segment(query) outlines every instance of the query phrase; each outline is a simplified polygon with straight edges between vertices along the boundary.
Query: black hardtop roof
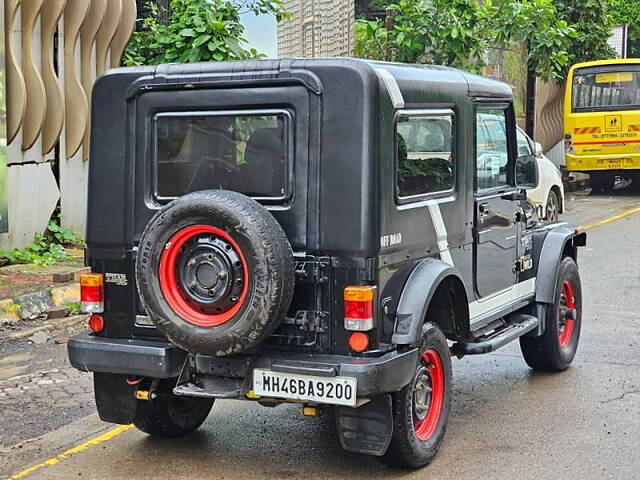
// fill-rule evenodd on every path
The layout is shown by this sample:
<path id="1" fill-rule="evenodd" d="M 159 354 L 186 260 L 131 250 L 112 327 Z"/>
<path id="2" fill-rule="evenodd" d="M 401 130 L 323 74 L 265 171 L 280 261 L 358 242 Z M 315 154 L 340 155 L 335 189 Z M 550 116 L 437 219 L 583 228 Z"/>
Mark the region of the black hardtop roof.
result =
<path id="1" fill-rule="evenodd" d="M 364 77 L 377 76 L 377 71 L 384 70 L 390 73 L 396 82 L 401 93 L 409 97 L 430 87 L 438 88 L 446 84 L 448 92 L 458 92 L 467 96 L 512 99 L 512 89 L 507 84 L 449 67 L 433 65 L 422 65 L 375 61 L 351 58 L 334 57 L 332 58 L 299 58 L 265 59 L 224 62 L 206 62 L 186 64 L 167 64 L 143 67 L 124 67 L 111 70 L 106 75 L 126 73 L 155 78 L 153 83 L 169 83 L 186 80 L 195 81 L 209 79 L 216 77 L 242 76 L 245 80 L 251 76 L 277 78 L 287 71 L 300 70 L 313 70 L 317 68 L 340 68 L 357 72 Z"/>

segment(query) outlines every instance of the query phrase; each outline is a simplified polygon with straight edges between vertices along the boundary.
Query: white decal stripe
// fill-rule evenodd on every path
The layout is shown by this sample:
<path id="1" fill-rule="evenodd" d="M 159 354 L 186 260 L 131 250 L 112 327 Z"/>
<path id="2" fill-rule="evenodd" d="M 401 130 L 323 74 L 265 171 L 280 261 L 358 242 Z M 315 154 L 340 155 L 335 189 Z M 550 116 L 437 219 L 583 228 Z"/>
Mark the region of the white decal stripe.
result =
<path id="1" fill-rule="evenodd" d="M 469 304 L 469 313 L 472 324 L 480 320 L 490 314 L 497 312 L 510 305 L 514 304 L 535 294 L 536 278 L 534 278 L 521 282 L 513 286 L 497 292 L 487 297 L 482 298 Z"/>
<path id="2" fill-rule="evenodd" d="M 388 92 L 391 98 L 394 108 L 404 108 L 405 104 L 403 96 L 395 79 L 391 73 L 387 70 L 383 68 L 374 68 L 375 72 L 385 85 Z"/>
<path id="3" fill-rule="evenodd" d="M 432 222 L 434 226 L 439 251 L 441 260 L 453 266 L 452 258 L 449 250 L 449 246 L 447 236 L 447 231 L 441 213 L 440 207 L 438 203 L 434 201 L 428 201 L 427 204 Z"/>

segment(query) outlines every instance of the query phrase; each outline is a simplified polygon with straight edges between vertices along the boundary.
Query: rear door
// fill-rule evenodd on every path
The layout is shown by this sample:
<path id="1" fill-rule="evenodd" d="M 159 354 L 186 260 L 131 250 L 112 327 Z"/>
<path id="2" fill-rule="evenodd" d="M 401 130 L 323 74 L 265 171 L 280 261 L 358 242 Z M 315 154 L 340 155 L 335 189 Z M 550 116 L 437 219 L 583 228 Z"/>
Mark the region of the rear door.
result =
<path id="1" fill-rule="evenodd" d="M 509 197 L 516 190 L 512 173 L 515 160 L 515 132 L 508 131 L 507 127 L 510 123 L 512 116 L 509 105 L 479 105 L 476 114 L 476 159 L 475 226 L 474 272 L 476 292 L 479 297 L 487 297 L 516 284 L 517 228 L 516 218 L 518 210 L 518 202 Z"/>

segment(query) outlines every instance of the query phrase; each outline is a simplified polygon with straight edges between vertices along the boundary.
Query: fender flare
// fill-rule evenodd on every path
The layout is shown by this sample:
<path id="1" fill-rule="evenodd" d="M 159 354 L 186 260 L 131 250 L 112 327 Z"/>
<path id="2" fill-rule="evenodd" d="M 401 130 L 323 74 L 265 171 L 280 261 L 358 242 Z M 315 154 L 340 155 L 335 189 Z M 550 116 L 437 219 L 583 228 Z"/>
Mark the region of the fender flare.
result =
<path id="1" fill-rule="evenodd" d="M 468 335 L 469 325 L 468 302 L 463 280 L 459 271 L 451 265 L 436 259 L 428 258 L 419 262 L 409 275 L 402 291 L 396 312 L 396 319 L 394 332 L 392 338 L 392 343 L 396 345 L 405 345 L 416 346 L 419 342 L 423 325 L 428 308 L 435 292 L 445 279 L 452 277 L 460 282 L 465 297 L 463 302 L 459 301 L 457 306 L 466 312 L 466 325 L 456 325 L 456 330 L 461 329 L 460 336 Z"/>
<path id="2" fill-rule="evenodd" d="M 576 232 L 575 228 L 566 225 L 562 225 L 552 229 L 546 234 L 540 253 L 537 264 L 536 287 L 536 302 L 549 304 L 554 302 L 556 287 L 558 267 L 566 250 L 566 246 L 570 243 L 572 253 L 575 259 L 575 247 L 586 246 L 586 232 Z"/>

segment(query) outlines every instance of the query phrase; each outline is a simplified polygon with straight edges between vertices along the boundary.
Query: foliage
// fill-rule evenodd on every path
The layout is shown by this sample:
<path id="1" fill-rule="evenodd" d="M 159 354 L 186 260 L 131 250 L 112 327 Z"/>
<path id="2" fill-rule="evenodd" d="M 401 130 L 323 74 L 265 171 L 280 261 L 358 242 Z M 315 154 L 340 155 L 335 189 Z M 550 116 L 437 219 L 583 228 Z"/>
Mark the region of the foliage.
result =
<path id="1" fill-rule="evenodd" d="M 67 302 L 66 301 L 65 306 L 69 311 L 69 315 L 76 315 L 80 313 L 81 313 L 81 302 L 75 301 L 77 302 Z"/>
<path id="2" fill-rule="evenodd" d="M 474 70 L 478 65 L 483 45 L 477 34 L 478 26 L 484 23 L 481 10 L 475 0 L 434 0 L 430 2 L 419 0 L 401 0 L 388 5 L 387 9 L 393 12 L 393 22 L 388 30 L 383 20 L 357 20 L 355 28 L 355 55 L 359 57 L 410 63 L 429 63 L 455 66 Z"/>
<path id="3" fill-rule="evenodd" d="M 611 0 L 562 0 L 556 2 L 557 16 L 575 28 L 576 34 L 572 39 L 568 49 L 569 57 L 568 66 L 579 62 L 611 58 L 616 58 L 616 53 L 607 43 L 613 24 L 612 17 L 609 13 L 607 8 Z"/>
<path id="4" fill-rule="evenodd" d="M 628 57 L 636 57 L 640 56 L 640 0 L 610 0 L 609 11 L 610 18 L 613 24 L 619 24 L 626 23 L 628 26 L 629 50 Z"/>
<path id="5" fill-rule="evenodd" d="M 560 19 L 553 0 L 498 0 L 494 2 L 490 0 L 486 0 L 483 4 L 484 15 L 487 20 L 487 31 L 486 40 L 487 44 L 504 48 L 514 44 L 522 44 L 527 45 L 527 66 L 534 76 L 543 80 L 561 80 L 570 60 L 568 50 L 571 44 L 572 39 L 576 38 L 576 31 L 566 20 Z"/>
<path id="6" fill-rule="evenodd" d="M 561 78 L 570 59 L 567 49 L 577 32 L 564 20 L 558 19 L 553 0 L 485 0 L 481 3 L 476 0 L 401 0 L 387 6 L 393 11 L 391 24 L 388 29 L 383 20 L 357 20 L 355 33 L 356 39 L 355 54 L 360 57 L 414 63 L 427 63 L 452 66 L 478 71 L 483 65 L 483 51 L 488 48 L 508 48 L 515 44 L 528 44 L 527 65 L 534 75 L 544 80 Z"/>
<path id="7" fill-rule="evenodd" d="M 0 257 L 8 259 L 12 263 L 32 263 L 36 265 L 50 265 L 67 258 L 66 252 L 61 244 L 55 243 L 51 243 L 43 234 L 36 234 L 33 242 L 20 249 L 15 249 L 11 251 L 7 250 L 0 250 Z"/>
<path id="8" fill-rule="evenodd" d="M 32 243 L 28 244 L 23 249 L 5 250 L 0 250 L 0 258 L 6 258 L 12 263 L 32 263 L 36 265 L 50 265 L 69 258 L 64 248 L 65 245 L 77 245 L 82 241 L 70 230 L 60 225 L 60 216 L 54 216 L 48 225 L 45 234 L 36 234 Z"/>
<path id="9" fill-rule="evenodd" d="M 240 21 L 240 14 L 246 11 L 258 14 L 273 14 L 278 22 L 288 17 L 281 0 L 257 0 L 249 1 L 211 0 L 171 0 L 167 23 L 159 21 L 159 7 L 153 3 L 148 3 L 152 15 L 142 20 L 142 28 L 133 34 L 132 38 L 125 51 L 124 60 L 125 65 L 157 64 L 174 62 L 181 63 L 207 61 L 240 60 L 250 58 L 258 58 L 262 56 L 254 49 L 245 49 L 246 40 L 243 38 L 244 28 Z"/>

